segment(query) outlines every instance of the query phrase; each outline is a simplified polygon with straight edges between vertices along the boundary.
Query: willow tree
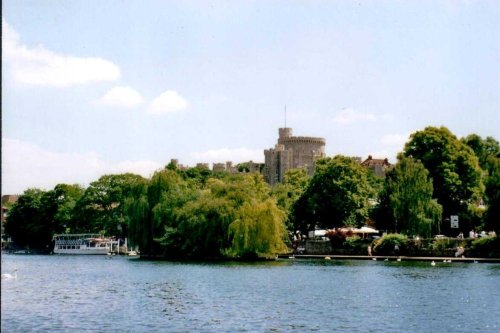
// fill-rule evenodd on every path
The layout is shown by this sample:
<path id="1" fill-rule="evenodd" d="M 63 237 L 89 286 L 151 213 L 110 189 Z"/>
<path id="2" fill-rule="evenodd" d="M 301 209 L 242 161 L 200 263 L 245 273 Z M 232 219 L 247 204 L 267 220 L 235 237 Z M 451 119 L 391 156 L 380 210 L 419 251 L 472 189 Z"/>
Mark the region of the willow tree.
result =
<path id="1" fill-rule="evenodd" d="M 231 256 L 244 257 L 270 257 L 280 253 L 286 252 L 287 248 L 285 244 L 286 230 L 284 223 L 284 213 L 276 205 L 275 201 L 270 198 L 262 202 L 246 203 L 238 210 L 238 217 L 229 227 L 229 235 L 232 240 L 231 246 L 226 253 Z"/>
<path id="2" fill-rule="evenodd" d="M 432 199 L 433 191 L 433 186 L 432 181 L 429 177 L 429 173 L 425 168 L 422 163 L 411 158 L 402 158 L 386 175 L 383 192 L 383 196 L 387 199 L 389 214 L 392 218 L 393 228 L 396 232 L 401 232 L 408 235 L 419 235 L 429 237 L 435 232 L 439 232 L 439 224 L 441 220 L 442 209 L 436 200 Z"/>

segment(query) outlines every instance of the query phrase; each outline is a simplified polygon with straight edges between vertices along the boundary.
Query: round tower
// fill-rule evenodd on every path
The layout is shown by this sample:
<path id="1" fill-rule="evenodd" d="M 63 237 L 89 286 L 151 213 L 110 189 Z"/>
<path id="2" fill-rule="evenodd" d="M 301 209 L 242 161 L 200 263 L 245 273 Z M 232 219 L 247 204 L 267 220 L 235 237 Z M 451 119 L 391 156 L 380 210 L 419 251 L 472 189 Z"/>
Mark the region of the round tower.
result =
<path id="1" fill-rule="evenodd" d="M 282 144 L 282 141 L 293 136 L 293 132 L 292 128 L 288 128 L 287 127 L 283 128 L 279 128 L 279 136 L 278 143 Z"/>

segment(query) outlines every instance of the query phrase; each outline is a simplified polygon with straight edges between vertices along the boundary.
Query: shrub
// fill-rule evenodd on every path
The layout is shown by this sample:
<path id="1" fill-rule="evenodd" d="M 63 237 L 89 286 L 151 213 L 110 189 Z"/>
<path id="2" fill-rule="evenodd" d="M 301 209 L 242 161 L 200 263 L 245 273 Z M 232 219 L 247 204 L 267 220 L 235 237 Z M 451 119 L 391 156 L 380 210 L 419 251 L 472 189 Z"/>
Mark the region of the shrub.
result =
<path id="1" fill-rule="evenodd" d="M 476 256 L 487 257 L 500 257 L 500 237 L 483 237 L 473 240 L 471 246 L 471 254 Z"/>
<path id="2" fill-rule="evenodd" d="M 364 251 L 366 247 L 365 243 L 363 239 L 356 235 L 357 236 L 348 237 L 345 239 L 344 244 L 344 248 L 359 251 Z"/>
<path id="3" fill-rule="evenodd" d="M 435 239 L 432 244 L 432 249 L 435 251 L 443 251 L 447 249 L 450 249 L 455 247 L 456 240 L 455 239 L 447 238 L 437 238 L 439 239 Z"/>
<path id="4" fill-rule="evenodd" d="M 347 237 L 349 237 L 353 235 L 352 231 L 348 230 L 346 231 L 340 228 L 329 230 L 325 233 L 325 236 L 329 238 L 331 243 L 332 248 L 337 248 L 342 247 Z"/>
<path id="5" fill-rule="evenodd" d="M 374 252 L 378 255 L 388 255 L 395 254 L 395 247 L 396 245 L 400 248 L 400 253 L 405 251 L 408 243 L 408 239 L 406 235 L 398 234 L 387 234 L 373 242 L 373 248 Z"/>

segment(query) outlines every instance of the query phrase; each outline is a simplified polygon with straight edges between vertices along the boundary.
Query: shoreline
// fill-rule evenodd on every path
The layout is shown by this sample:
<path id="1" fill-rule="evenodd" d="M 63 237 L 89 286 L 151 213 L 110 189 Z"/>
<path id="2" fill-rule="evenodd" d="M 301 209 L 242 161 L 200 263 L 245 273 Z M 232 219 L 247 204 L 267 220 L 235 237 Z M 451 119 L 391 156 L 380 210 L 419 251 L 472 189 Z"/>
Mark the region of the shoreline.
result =
<path id="1" fill-rule="evenodd" d="M 378 256 L 356 255 L 309 255 L 305 254 L 297 255 L 289 254 L 287 255 L 278 255 L 278 259 L 307 259 L 328 260 L 328 258 L 332 260 L 366 260 L 387 261 L 397 261 L 398 258 L 402 261 L 428 261 L 443 262 L 445 259 L 449 262 L 474 263 L 496 263 L 500 264 L 500 258 L 490 258 L 468 257 L 432 257 L 410 256 Z"/>

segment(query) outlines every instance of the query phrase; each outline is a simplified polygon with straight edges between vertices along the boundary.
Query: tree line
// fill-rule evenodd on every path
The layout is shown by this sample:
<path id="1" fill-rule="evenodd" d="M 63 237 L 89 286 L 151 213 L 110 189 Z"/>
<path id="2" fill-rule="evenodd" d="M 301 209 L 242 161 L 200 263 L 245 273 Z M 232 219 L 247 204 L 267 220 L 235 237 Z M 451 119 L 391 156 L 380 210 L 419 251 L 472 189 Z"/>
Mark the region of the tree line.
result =
<path id="1" fill-rule="evenodd" d="M 459 139 L 445 127 L 428 127 L 412 134 L 398 157 L 397 163 L 386 172 L 385 178 L 379 178 L 362 166 L 353 158 L 340 155 L 317 160 L 314 176 L 309 177 L 303 169 L 288 170 L 283 182 L 270 187 L 259 173 L 238 173 L 214 172 L 205 167 L 196 167 L 183 170 L 171 163 L 148 179 L 134 174 L 105 175 L 85 188 L 78 185 L 58 184 L 53 190 L 27 189 L 11 209 L 5 225 L 5 232 L 10 235 L 17 246 L 51 250 L 51 239 L 55 233 L 86 233 L 93 232 L 125 238 L 144 254 L 183 258 L 247 258 L 266 257 L 286 251 L 290 245 L 289 235 L 298 231 L 304 233 L 315 228 L 328 228 L 372 224 L 379 229 L 414 236 L 428 237 L 440 233 L 452 236 L 472 229 L 500 231 L 500 145 L 493 137 L 482 138 L 475 134 Z M 449 219 L 451 215 L 459 216 L 460 229 L 451 229 Z"/>

